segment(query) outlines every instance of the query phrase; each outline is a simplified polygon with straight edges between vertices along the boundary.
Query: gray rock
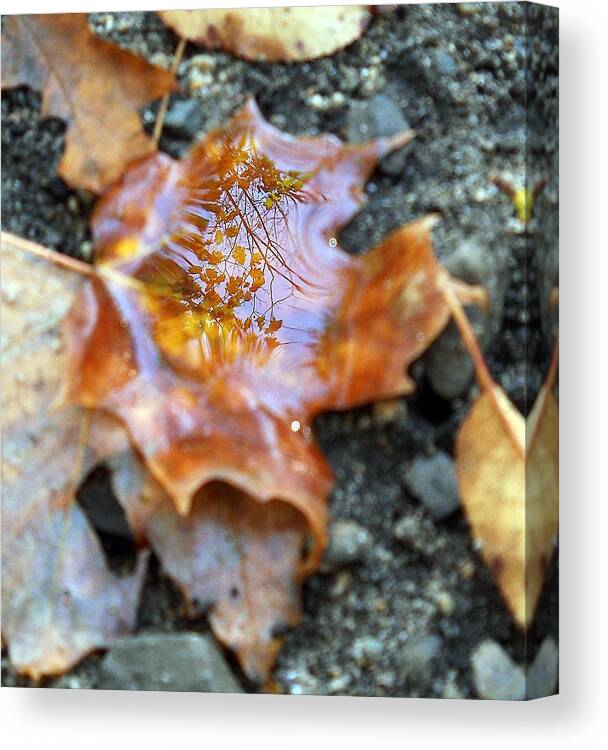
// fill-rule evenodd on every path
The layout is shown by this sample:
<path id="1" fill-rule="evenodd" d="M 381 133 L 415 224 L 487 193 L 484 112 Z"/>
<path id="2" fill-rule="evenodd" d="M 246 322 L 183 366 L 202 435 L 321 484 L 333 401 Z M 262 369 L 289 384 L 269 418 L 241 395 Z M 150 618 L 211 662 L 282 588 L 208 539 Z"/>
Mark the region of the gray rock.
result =
<path id="1" fill-rule="evenodd" d="M 363 636 L 356 639 L 353 644 L 352 651 L 353 658 L 361 667 L 377 660 L 384 650 L 384 646 L 380 640 L 372 636 Z"/>
<path id="2" fill-rule="evenodd" d="M 194 692 L 244 692 L 231 671 L 214 639 L 209 635 L 190 633 L 169 634 L 149 633 L 126 638 L 114 645 L 101 662 L 99 688 L 104 689 L 116 689 Z"/>
<path id="3" fill-rule="evenodd" d="M 400 653 L 399 660 L 402 673 L 410 685 L 421 686 L 429 683 L 431 679 L 435 660 L 439 653 L 442 645 L 441 639 L 435 635 L 420 635 L 409 638 Z"/>
<path id="4" fill-rule="evenodd" d="M 289 670 L 282 675 L 287 687 L 289 694 L 294 695 L 312 695 L 319 694 L 319 681 L 310 672 L 306 666 L 300 665 L 297 668 Z"/>
<path id="5" fill-rule="evenodd" d="M 493 700 L 525 700 L 525 677 L 524 670 L 516 664 L 498 643 L 489 640 L 481 643 L 474 652 L 471 657 L 473 680 L 477 693 L 481 698 Z"/>
<path id="6" fill-rule="evenodd" d="M 329 680 L 327 687 L 328 694 L 337 695 L 344 693 L 350 685 L 351 681 L 350 675 L 344 674 Z"/>
<path id="7" fill-rule="evenodd" d="M 557 684 L 559 667 L 558 666 L 559 654 L 557 645 L 553 638 L 549 637 L 544 640 L 527 672 L 526 689 L 526 695 L 529 700 L 545 697 L 555 694 Z"/>
<path id="8" fill-rule="evenodd" d="M 420 510 L 409 514 L 398 520 L 393 527 L 393 536 L 411 551 L 430 559 L 445 547 L 445 537 L 439 533 L 432 519 Z"/>
<path id="9" fill-rule="evenodd" d="M 164 122 L 164 130 L 172 135 L 177 137 L 190 139 L 194 137 L 201 129 L 203 125 L 203 110 L 199 102 L 193 98 L 188 100 L 177 100 L 172 103 L 166 115 Z"/>
<path id="10" fill-rule="evenodd" d="M 454 323 L 451 321 L 439 338 L 430 348 L 425 358 L 426 371 L 428 379 L 435 393 L 447 400 L 451 400 L 460 396 L 467 392 L 471 385 L 474 377 L 474 366 L 467 351 L 461 341 L 459 332 Z"/>
<path id="11" fill-rule="evenodd" d="M 440 520 L 449 516 L 459 507 L 459 492 L 455 464 L 451 457 L 445 453 L 439 452 L 430 458 L 420 457 L 415 459 L 405 476 L 405 481 L 408 491 L 420 501 L 434 520 Z"/>
<path id="12" fill-rule="evenodd" d="M 491 341 L 494 333 L 499 328 L 502 317 L 506 284 L 506 255 L 499 252 L 495 252 L 473 240 L 468 240 L 460 244 L 459 249 L 444 260 L 444 265 L 455 277 L 472 284 L 478 284 L 485 288 L 488 294 L 488 309 L 486 313 L 476 306 L 467 306 L 467 314 L 482 347 L 486 348 Z M 425 358 L 426 373 L 433 390 L 439 395 L 448 400 L 462 396 L 470 387 L 474 374 L 474 367 L 456 326 L 452 321 L 430 348 Z"/>
<path id="13" fill-rule="evenodd" d="M 391 99 L 381 94 L 377 94 L 368 101 L 360 102 L 354 102 L 351 106 L 347 115 L 346 126 L 347 140 L 352 143 L 361 143 L 375 138 L 391 136 L 404 131 L 410 130 L 410 126 L 400 109 Z M 380 169 L 387 175 L 396 176 L 402 174 L 411 145 L 407 143 L 405 147 L 385 157 L 380 163 Z"/>
<path id="14" fill-rule="evenodd" d="M 372 546 L 372 536 L 365 528 L 351 521 L 336 521 L 331 525 L 329 533 L 329 543 L 325 552 L 321 568 L 322 572 L 329 573 L 360 562 L 365 558 Z"/>
<path id="15" fill-rule="evenodd" d="M 456 63 L 452 57 L 449 54 L 442 50 L 435 50 L 433 55 L 436 68 L 440 75 L 453 76 L 457 73 L 458 68 Z"/>

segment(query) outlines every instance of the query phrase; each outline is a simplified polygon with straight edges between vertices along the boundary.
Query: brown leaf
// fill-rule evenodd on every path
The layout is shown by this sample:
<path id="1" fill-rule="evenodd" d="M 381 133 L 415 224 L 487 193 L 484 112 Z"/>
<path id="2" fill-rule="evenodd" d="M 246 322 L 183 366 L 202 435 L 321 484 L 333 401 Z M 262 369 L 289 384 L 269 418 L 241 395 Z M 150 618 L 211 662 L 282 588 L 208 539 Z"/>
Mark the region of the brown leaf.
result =
<path id="1" fill-rule="evenodd" d="M 59 385 L 65 374 L 65 352 L 58 329 L 83 283 L 83 276 L 53 264 L 56 254 L 3 232 L 2 237 L 2 486 L 2 633 L 15 668 L 36 678 L 42 675 L 64 672 L 91 650 L 106 645 L 133 626 L 143 570 L 143 559 L 133 575 L 119 579 L 108 571 L 100 544 L 74 498 L 75 489 L 92 463 L 85 450 L 85 416 L 81 407 L 59 408 L 54 404 Z"/>
<path id="2" fill-rule="evenodd" d="M 219 48 L 232 52 L 248 60 L 289 61 L 309 60 L 331 54 L 353 42 L 363 33 L 370 19 L 370 14 L 366 6 L 335 6 L 314 8 L 294 7 L 160 11 L 159 16 L 179 35 L 193 42 L 212 49 Z"/>
<path id="3" fill-rule="evenodd" d="M 190 615 L 197 616 L 209 609 L 209 621 L 217 637 L 235 651 L 244 672 L 254 681 L 263 682 L 269 673 L 281 643 L 277 633 L 300 619 L 298 576 L 308 525 L 303 516 L 285 502 L 273 501 L 261 505 L 243 493 L 223 483 L 209 483 L 198 494 L 187 517 L 176 515 L 173 504 L 162 488 L 149 475 L 131 451 L 112 461 L 114 491 L 131 525 L 147 538 L 163 565 L 165 571 L 184 592 Z"/>
<path id="4" fill-rule="evenodd" d="M 86 14 L 5 16 L 2 37 L 2 88 L 27 85 L 42 92 L 42 115 L 63 118 L 68 124 L 65 153 L 59 167 L 59 173 L 68 184 L 99 193 L 116 180 L 127 163 L 152 151 L 152 143 L 142 128 L 138 110 L 147 103 L 176 88 L 174 77 L 169 72 L 149 64 L 142 58 L 98 37 L 88 29 Z"/>
<path id="5" fill-rule="evenodd" d="M 456 448 L 458 475 L 463 504 L 482 558 L 491 571 L 504 599 L 516 622 L 523 629 L 531 623 L 537 606 L 546 570 L 553 554 L 558 524 L 558 426 L 557 405 L 548 385 L 543 387 L 527 420 L 519 413 L 500 388 L 496 385 L 485 390 L 473 405 L 458 434 Z"/>

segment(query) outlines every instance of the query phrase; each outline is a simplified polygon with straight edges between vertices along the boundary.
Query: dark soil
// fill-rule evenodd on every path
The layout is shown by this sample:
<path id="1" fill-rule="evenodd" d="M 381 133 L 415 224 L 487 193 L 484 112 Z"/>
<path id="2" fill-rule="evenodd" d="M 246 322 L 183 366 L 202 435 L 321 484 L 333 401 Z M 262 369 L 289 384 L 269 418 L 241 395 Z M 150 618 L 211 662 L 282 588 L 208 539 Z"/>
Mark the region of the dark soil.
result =
<path id="1" fill-rule="evenodd" d="M 403 7 L 378 15 L 360 41 L 327 59 L 295 65 L 253 63 L 188 46 L 178 74 L 184 90 L 175 99 L 195 98 L 200 105 L 204 130 L 220 125 L 253 94 L 267 119 L 295 135 L 329 132 L 346 137 L 349 110 L 355 102 L 369 102 L 379 93 L 393 100 L 418 134 L 400 175 L 377 172 L 368 185 L 369 203 L 341 235 L 346 249 L 357 253 L 373 246 L 395 227 L 429 212 L 440 212 L 443 219 L 435 231 L 436 252 L 445 260 L 466 243 L 477 244 L 493 259 L 498 317 L 485 335 L 488 362 L 494 375 L 521 410 L 527 413 L 545 373 L 553 344 L 553 323 L 538 312 L 556 273 L 554 246 L 557 229 L 556 17 L 515 2 L 472 9 L 455 5 Z M 539 612 L 527 641 L 518 633 L 473 545 L 461 511 L 434 523 L 404 485 L 404 474 L 414 458 L 441 450 L 452 455 L 455 433 L 476 390 L 471 382 L 457 398 L 443 399 L 430 386 L 426 358 L 412 369 L 419 388 L 415 395 L 389 408 L 370 407 L 321 417 L 314 428 L 337 479 L 330 501 L 332 518 L 353 520 L 370 532 L 374 545 L 358 564 L 332 574 L 313 576 L 304 586 L 304 617 L 300 626 L 287 633 L 274 678 L 282 692 L 384 696 L 473 697 L 470 655 L 483 639 L 494 639 L 520 663 L 533 656 L 547 633 L 557 639 L 558 576 L 556 559 L 551 565 Z M 94 197 L 68 188 L 55 174 L 64 146 L 64 124 L 39 117 L 40 93 L 22 89 L 2 92 L 2 228 L 61 251 L 89 259 L 92 252 L 87 224 Z M 94 30 L 156 62 L 169 65 L 177 40 L 152 13 L 92 15 Z M 206 630 L 205 619 L 191 623 L 182 618 L 180 597 L 153 560 L 143 596 L 138 630 Z M 529 179 L 551 177 L 537 204 L 544 223 L 533 222 L 527 235 L 514 217 L 512 203 L 489 182 L 490 174 L 511 174 L 515 182 L 523 182 L 526 152 L 532 167 Z M 428 669 L 416 679 L 409 678 L 403 654 L 406 642 L 432 633 L 441 644 Z M 96 687 L 100 655 L 93 655 L 51 686 Z M 127 564 L 133 549 L 118 537 L 102 535 L 111 565 Z M 192 58 L 203 53 L 207 56 L 204 84 L 192 91 Z M 160 147 L 174 155 L 184 152 L 192 138 L 164 135 Z M 410 516 L 417 543 L 408 545 L 395 537 L 395 525 Z M 381 652 L 362 657 L 354 644 L 367 636 L 381 642 Z M 541 38 L 526 59 L 525 12 Z M 84 492 L 110 492 L 102 472 L 96 474 Z M 28 684 L 3 660 L 3 684 Z M 153 127 L 155 106 L 142 113 L 147 128 Z M 532 90 L 527 124 L 531 135 L 526 146 L 526 92 Z"/>

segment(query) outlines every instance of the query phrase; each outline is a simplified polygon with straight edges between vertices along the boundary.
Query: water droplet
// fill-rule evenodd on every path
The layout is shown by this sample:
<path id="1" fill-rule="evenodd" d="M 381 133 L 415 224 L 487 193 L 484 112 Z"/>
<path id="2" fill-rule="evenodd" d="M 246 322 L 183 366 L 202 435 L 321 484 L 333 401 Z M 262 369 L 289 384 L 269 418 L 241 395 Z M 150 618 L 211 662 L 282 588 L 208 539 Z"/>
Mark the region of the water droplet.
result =
<path id="1" fill-rule="evenodd" d="M 300 430 L 301 426 L 300 422 L 297 420 L 293 420 L 291 423 L 290 427 L 293 432 L 297 432 Z"/>
<path id="2" fill-rule="evenodd" d="M 329 240 L 329 246 L 333 248 L 337 246 L 337 241 L 335 237 L 331 237 Z"/>
<path id="3" fill-rule="evenodd" d="M 424 332 L 418 332 L 416 335 L 416 339 L 418 342 L 422 342 L 424 341 L 426 337 Z"/>
<path id="4" fill-rule="evenodd" d="M 120 323 L 121 327 L 125 328 L 128 326 L 128 322 L 126 319 L 122 318 L 121 317 Z"/>

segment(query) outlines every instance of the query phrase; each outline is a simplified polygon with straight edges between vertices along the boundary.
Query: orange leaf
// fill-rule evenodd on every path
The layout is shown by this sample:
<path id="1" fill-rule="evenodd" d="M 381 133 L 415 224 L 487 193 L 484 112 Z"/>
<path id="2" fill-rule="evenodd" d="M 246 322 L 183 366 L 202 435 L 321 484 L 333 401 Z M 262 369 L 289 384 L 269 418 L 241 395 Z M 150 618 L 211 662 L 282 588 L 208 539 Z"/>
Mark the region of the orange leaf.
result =
<path id="1" fill-rule="evenodd" d="M 363 32 L 371 16 L 367 6 L 335 6 L 309 8 L 297 7 L 164 11 L 159 12 L 161 19 L 179 35 L 193 42 L 211 48 L 222 48 L 250 60 L 295 61 L 309 60 L 330 54 L 356 40 Z"/>
<path id="2" fill-rule="evenodd" d="M 143 558 L 133 575 L 119 579 L 108 570 L 100 544 L 73 496 L 81 478 L 93 463 L 85 448 L 85 417 L 82 408 L 55 409 L 53 403 L 65 372 L 65 351 L 61 345 L 60 326 L 84 278 L 51 262 L 60 255 L 2 233 L 2 323 L 3 327 L 2 450 L 2 632 L 14 667 L 34 678 L 67 670 L 91 650 L 107 645 L 133 627 L 144 568 Z"/>
<path id="3" fill-rule="evenodd" d="M 182 519 L 165 502 L 132 521 L 158 552 L 167 570 L 191 596 L 205 587 L 215 604 L 210 621 L 218 635 L 236 650 L 251 678 L 267 676 L 277 646 L 270 623 L 293 623 L 297 613 L 284 582 L 316 568 L 325 540 L 326 502 L 332 479 L 329 467 L 311 437 L 310 422 L 319 411 L 349 407 L 410 392 L 414 388 L 405 371 L 446 325 L 449 312 L 442 291 L 448 278 L 433 255 L 430 236 L 433 219 L 425 219 L 398 230 L 366 256 L 348 256 L 332 239 L 363 203 L 362 186 L 380 158 L 412 137 L 410 133 L 351 147 L 330 136 L 296 140 L 268 125 L 252 102 L 223 129 L 210 133 L 179 163 L 160 153 L 134 164 L 98 204 L 93 222 L 97 276 L 86 285 L 65 327 L 70 363 L 64 401 L 109 413 L 125 425 L 137 452 Z M 227 596 L 221 580 L 193 581 L 188 549 L 199 559 L 215 555 L 215 540 L 206 553 L 198 547 L 222 518 L 232 545 L 241 545 L 243 558 L 260 560 L 246 614 Z M 240 290 L 225 270 L 238 246 L 247 248 Z M 224 230 L 231 211 L 237 210 L 239 234 L 231 239 Z M 300 560 L 305 529 L 314 539 L 306 561 Z M 193 539 L 193 548 L 174 543 L 172 534 Z M 234 581 L 236 568 L 231 562 L 221 576 Z M 137 251 L 126 260 L 121 250 L 126 241 Z M 206 248 L 214 238 L 217 242 L 213 259 Z M 264 561 L 278 554 L 275 570 Z M 269 193 L 274 196 L 270 210 L 264 207 Z"/>
<path id="4" fill-rule="evenodd" d="M 67 121 L 66 150 L 59 167 L 59 173 L 68 184 L 100 193 L 118 178 L 127 163 L 152 151 L 152 143 L 143 130 L 138 111 L 145 104 L 176 88 L 174 77 L 169 72 L 149 64 L 140 57 L 98 37 L 89 30 L 85 13 L 50 15 L 9 16 L 5 18 L 2 36 L 2 88 L 26 85 L 42 91 L 42 115 L 60 117 Z"/>

